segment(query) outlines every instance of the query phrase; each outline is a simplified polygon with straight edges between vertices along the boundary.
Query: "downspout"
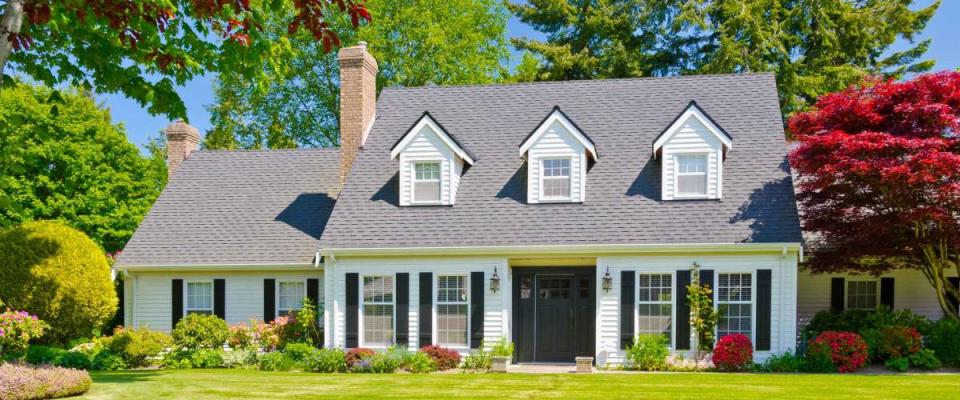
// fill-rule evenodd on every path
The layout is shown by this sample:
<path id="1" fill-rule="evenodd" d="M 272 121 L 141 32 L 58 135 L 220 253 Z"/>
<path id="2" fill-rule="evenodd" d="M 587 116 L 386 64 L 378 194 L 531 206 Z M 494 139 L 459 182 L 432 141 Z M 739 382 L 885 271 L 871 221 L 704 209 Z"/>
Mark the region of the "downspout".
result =
<path id="1" fill-rule="evenodd" d="M 783 306 L 784 294 L 783 296 L 784 266 L 783 262 L 787 254 L 787 247 L 784 245 L 779 262 L 778 296 L 780 297 L 778 301 L 778 315 L 777 322 L 778 326 L 777 330 L 779 336 L 778 340 L 781 350 L 783 347 L 783 340 L 782 321 L 784 317 L 783 314 Z"/>

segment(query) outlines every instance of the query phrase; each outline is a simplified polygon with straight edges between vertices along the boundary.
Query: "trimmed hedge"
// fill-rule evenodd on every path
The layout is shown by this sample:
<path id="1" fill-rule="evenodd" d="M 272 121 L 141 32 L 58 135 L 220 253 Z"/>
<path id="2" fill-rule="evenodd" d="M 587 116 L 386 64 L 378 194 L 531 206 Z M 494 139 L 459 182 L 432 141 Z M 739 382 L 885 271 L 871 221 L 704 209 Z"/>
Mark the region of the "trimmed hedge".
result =
<path id="1" fill-rule="evenodd" d="M 0 232 L 0 298 L 12 309 L 28 310 L 51 326 L 39 341 L 47 343 L 64 344 L 73 339 L 89 336 L 111 319 L 116 310 L 118 302 L 111 278 L 109 266 L 104 252 L 86 234 L 58 222 L 48 221 L 35 221 L 24 223 L 16 227 Z"/>

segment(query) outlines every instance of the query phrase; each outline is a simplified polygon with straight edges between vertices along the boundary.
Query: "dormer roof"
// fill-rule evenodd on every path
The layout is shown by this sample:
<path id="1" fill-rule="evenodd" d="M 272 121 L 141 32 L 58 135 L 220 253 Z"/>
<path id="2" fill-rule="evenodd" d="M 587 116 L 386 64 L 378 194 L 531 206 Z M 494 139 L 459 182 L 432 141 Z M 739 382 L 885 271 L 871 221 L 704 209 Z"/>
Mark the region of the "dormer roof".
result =
<path id="1" fill-rule="evenodd" d="M 575 122 L 560 109 L 560 107 L 555 105 L 549 114 L 538 124 L 536 128 L 527 135 L 519 147 L 519 153 L 521 157 L 524 157 L 531 147 L 549 128 L 555 122 L 559 123 L 579 142 L 584 146 L 588 155 L 595 161 L 598 159 L 595 143 L 584 131 L 577 126 Z"/>
<path id="2" fill-rule="evenodd" d="M 401 137 L 397 141 L 390 150 L 391 159 L 397 159 L 400 154 L 419 132 L 424 128 L 428 128 L 442 140 L 454 153 L 468 164 L 473 165 L 477 158 L 467 149 L 461 143 L 454 135 L 450 133 L 438 122 L 432 117 L 428 111 L 424 111 L 421 115 Z"/>
<path id="3" fill-rule="evenodd" d="M 691 118 L 695 118 L 707 128 L 708 132 L 717 138 L 724 147 L 723 151 L 724 155 L 733 147 L 733 139 L 713 118 L 702 109 L 696 101 L 691 100 L 685 109 L 678 114 L 673 120 L 653 141 L 653 155 L 656 160 L 659 151 L 662 147 L 674 134 L 678 132 L 687 121 Z"/>

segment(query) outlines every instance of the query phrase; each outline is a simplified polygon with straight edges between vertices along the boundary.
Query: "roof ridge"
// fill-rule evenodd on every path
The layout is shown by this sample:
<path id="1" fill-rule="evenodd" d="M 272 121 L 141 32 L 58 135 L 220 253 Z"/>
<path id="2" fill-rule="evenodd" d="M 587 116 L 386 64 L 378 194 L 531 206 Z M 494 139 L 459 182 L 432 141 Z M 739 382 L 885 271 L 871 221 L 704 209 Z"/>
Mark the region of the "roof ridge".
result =
<path id="1" fill-rule="evenodd" d="M 414 91 L 459 88 L 509 87 L 526 86 L 537 86 L 558 85 L 578 83 L 583 83 L 587 84 L 605 82 L 634 81 L 688 79 L 696 79 L 715 78 L 735 76 L 765 76 L 776 75 L 772 72 L 738 72 L 734 73 L 703 74 L 687 75 L 677 75 L 646 77 L 609 78 L 597 79 L 583 79 L 552 81 L 518 82 L 501 82 L 481 84 L 434 85 L 405 87 L 407 86 L 398 86 L 384 87 L 382 91 Z"/>

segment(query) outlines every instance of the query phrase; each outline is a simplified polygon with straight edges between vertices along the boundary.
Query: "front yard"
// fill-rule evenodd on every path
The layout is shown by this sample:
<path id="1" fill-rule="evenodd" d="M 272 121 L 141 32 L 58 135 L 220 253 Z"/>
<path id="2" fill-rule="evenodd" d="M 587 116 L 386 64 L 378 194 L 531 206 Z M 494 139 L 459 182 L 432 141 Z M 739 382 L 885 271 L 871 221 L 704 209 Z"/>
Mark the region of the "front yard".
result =
<path id="1" fill-rule="evenodd" d="M 551 398 L 648 398 L 652 399 L 715 398 L 775 398 L 814 399 L 827 397 L 836 398 L 912 398 L 941 399 L 954 398 L 960 391 L 960 378 L 957 374 L 883 375 L 677 373 L 605 373 L 584 375 L 566 374 L 481 374 L 318 374 L 291 372 L 266 372 L 243 370 L 152 370 L 142 371 L 92 373 L 94 385 L 84 398 L 97 399 L 125 398 L 130 399 L 165 398 L 212 399 L 231 398 Z"/>

